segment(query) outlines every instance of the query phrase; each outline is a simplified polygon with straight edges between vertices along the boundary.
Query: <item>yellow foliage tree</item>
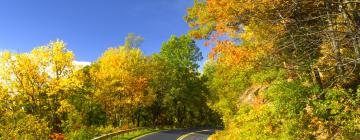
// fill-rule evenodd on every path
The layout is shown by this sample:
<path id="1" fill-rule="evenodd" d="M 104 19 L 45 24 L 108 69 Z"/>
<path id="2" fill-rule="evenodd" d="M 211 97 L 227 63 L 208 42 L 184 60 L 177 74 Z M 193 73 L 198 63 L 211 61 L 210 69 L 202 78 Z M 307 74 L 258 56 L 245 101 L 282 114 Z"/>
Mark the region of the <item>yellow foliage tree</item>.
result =
<path id="1" fill-rule="evenodd" d="M 126 45 L 115 48 L 109 48 L 97 61 L 93 67 L 91 71 L 92 75 L 95 85 L 95 95 L 102 104 L 107 113 L 110 118 L 110 122 L 115 123 L 127 117 L 131 117 L 135 110 L 141 107 L 150 105 L 154 97 L 148 89 L 148 82 L 149 78 L 146 73 L 146 69 L 147 65 L 145 60 L 146 60 L 139 48 L 132 48 Z M 131 42 L 126 44 L 132 44 Z"/>
<path id="2" fill-rule="evenodd" d="M 72 52 L 67 50 L 64 41 L 57 41 L 51 42 L 47 45 L 36 48 L 30 53 L 16 54 L 12 54 L 9 52 L 3 52 L 0 63 L 2 69 L 1 76 L 2 83 L 8 91 L 8 93 L 15 101 L 17 106 L 19 106 L 21 110 L 47 120 L 53 128 L 53 131 L 61 131 L 60 127 L 61 123 L 59 116 L 55 113 L 60 106 L 60 101 L 64 99 L 71 92 L 66 92 L 76 85 L 76 83 L 72 77 L 74 56 Z"/>

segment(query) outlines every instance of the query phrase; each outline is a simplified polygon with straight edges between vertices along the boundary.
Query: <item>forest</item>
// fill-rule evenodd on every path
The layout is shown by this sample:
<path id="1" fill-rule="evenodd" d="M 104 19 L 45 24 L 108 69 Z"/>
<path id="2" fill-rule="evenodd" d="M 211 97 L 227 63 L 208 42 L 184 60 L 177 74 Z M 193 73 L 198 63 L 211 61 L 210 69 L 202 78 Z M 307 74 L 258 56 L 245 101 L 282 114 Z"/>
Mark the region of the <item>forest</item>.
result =
<path id="1" fill-rule="evenodd" d="M 66 44 L 60 40 L 51 42 L 47 45 L 36 48 L 29 53 L 15 54 L 8 52 L 3 52 L 1 56 L 1 96 L 0 138 L 11 139 L 46 139 L 50 136 L 59 138 L 64 137 L 70 139 L 85 139 L 106 133 L 116 128 L 129 128 L 143 126 L 162 126 L 184 128 L 189 127 L 214 126 L 221 122 L 219 118 L 206 104 L 208 90 L 205 85 L 205 78 L 197 71 L 198 67 L 197 61 L 202 59 L 201 53 L 193 40 L 186 36 L 177 37 L 173 36 L 163 44 L 160 53 L 145 57 L 139 47 L 144 38 L 129 33 L 124 45 L 106 50 L 98 60 L 85 67 L 74 64 L 74 54 L 66 48 Z"/>
<path id="2" fill-rule="evenodd" d="M 107 50 L 95 61 L 88 66 L 79 66 L 74 63 L 75 54 L 68 50 L 65 42 L 61 40 L 52 41 L 46 45 L 38 47 L 27 53 L 2 52 L 0 58 L 0 139 L 45 139 L 60 136 L 70 139 L 94 137 L 116 128 L 147 127 L 159 126 L 177 128 L 208 127 L 222 126 L 224 130 L 219 130 L 208 139 L 215 140 L 270 139 L 360 139 L 360 1 L 355 0 L 195 0 L 193 7 L 189 8 L 184 18 L 190 28 L 187 35 L 173 36 L 163 43 L 160 52 L 147 56 L 140 49 L 143 37 L 130 33 L 126 38 L 124 44 Z M 202 71 L 198 61 L 204 59 L 195 41 L 205 41 L 204 46 L 212 49 Z"/>

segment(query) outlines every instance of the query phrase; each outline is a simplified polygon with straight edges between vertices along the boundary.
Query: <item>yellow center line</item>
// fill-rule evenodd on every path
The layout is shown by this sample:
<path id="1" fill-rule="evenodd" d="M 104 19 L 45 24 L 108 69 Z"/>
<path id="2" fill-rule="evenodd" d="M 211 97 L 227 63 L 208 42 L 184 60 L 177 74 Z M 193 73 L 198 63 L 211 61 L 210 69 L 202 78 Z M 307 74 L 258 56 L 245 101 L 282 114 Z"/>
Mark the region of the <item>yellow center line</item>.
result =
<path id="1" fill-rule="evenodd" d="M 136 137 L 131 140 L 138 140 L 140 138 L 153 134 L 163 131 L 161 130 L 157 131 L 156 131 L 142 135 Z"/>
<path id="2" fill-rule="evenodd" d="M 211 131 L 209 130 L 199 130 L 201 131 L 197 131 L 185 134 L 178 138 L 177 140 L 182 140 L 186 137 L 190 135 L 195 134 L 202 132 Z"/>

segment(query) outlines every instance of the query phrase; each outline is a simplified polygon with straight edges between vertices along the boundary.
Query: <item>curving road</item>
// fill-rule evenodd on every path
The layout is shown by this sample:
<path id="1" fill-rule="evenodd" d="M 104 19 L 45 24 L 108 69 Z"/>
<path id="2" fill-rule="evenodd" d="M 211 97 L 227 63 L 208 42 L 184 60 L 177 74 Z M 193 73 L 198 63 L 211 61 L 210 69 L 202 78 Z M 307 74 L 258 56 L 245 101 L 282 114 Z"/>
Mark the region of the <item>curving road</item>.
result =
<path id="1" fill-rule="evenodd" d="M 194 132 L 184 135 L 179 139 L 177 140 L 207 140 L 209 136 L 213 134 L 216 131 L 212 129 L 208 130 L 203 130 Z"/>
<path id="2" fill-rule="evenodd" d="M 144 136 L 136 139 L 137 140 L 206 140 L 210 135 L 214 133 L 215 130 L 211 129 L 187 129 L 183 130 L 178 130 L 166 131 L 162 131 Z"/>

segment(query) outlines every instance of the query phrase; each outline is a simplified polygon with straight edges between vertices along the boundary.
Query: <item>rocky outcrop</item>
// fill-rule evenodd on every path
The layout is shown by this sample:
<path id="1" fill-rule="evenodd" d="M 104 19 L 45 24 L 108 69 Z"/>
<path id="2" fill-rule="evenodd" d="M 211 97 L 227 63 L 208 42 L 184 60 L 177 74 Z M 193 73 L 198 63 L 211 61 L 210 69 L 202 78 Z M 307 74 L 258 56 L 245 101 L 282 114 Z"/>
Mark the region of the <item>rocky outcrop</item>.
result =
<path id="1" fill-rule="evenodd" d="M 242 104 L 248 104 L 253 105 L 261 103 L 265 102 L 264 101 L 262 97 L 260 97 L 260 93 L 266 91 L 268 87 L 267 85 L 255 85 L 250 87 L 246 90 L 244 92 L 239 98 L 238 106 L 240 106 Z"/>

